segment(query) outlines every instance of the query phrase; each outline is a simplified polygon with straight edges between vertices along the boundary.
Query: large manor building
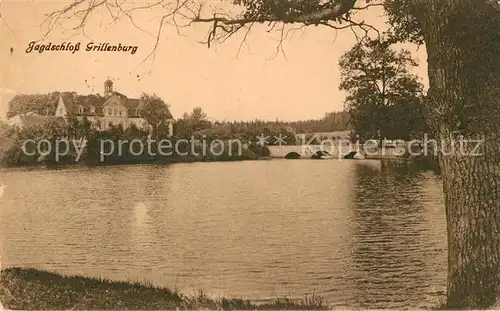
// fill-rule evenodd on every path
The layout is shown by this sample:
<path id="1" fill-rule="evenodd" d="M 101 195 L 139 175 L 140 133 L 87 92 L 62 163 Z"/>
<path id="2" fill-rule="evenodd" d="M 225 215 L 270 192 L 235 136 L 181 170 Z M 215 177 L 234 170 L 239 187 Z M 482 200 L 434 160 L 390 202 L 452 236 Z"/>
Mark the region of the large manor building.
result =
<path id="1" fill-rule="evenodd" d="M 143 105 L 142 99 L 133 99 L 113 90 L 113 82 L 109 79 L 104 82 L 104 92 L 103 96 L 97 95 L 88 95 L 82 96 L 75 93 L 61 95 L 57 106 L 55 116 L 66 118 L 73 116 L 80 118 L 86 117 L 93 125 L 97 129 L 102 131 L 107 130 L 113 127 L 121 127 L 126 129 L 133 125 L 142 130 L 149 130 L 150 126 L 146 120 L 140 116 L 140 111 Z M 173 136 L 173 126 L 174 120 L 170 112 L 167 120 L 169 135 Z"/>
<path id="2" fill-rule="evenodd" d="M 80 119 L 87 118 L 92 124 L 95 129 L 102 131 L 108 130 L 114 127 L 121 127 L 125 130 L 134 124 L 138 129 L 145 131 L 150 131 L 150 126 L 146 120 L 139 115 L 144 103 L 139 99 L 133 99 L 113 90 L 113 82 L 109 79 L 104 82 L 104 95 L 80 95 L 68 92 L 60 94 L 55 114 L 54 116 L 42 116 L 32 112 L 15 116 L 6 121 L 9 124 L 21 127 L 42 126 L 49 122 L 53 122 L 64 123 L 68 118 L 73 117 Z M 174 120 L 170 112 L 167 115 L 168 134 L 173 137 L 173 126 Z"/>

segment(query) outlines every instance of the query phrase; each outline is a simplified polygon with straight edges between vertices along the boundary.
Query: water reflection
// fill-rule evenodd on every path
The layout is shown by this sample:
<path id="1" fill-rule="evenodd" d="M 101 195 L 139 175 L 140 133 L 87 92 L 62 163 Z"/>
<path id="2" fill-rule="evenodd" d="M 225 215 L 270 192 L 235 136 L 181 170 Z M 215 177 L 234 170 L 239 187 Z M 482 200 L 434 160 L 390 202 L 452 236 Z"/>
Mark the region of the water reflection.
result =
<path id="1" fill-rule="evenodd" d="M 425 187 L 436 187 L 436 183 L 427 183 L 422 173 L 405 164 L 382 163 L 379 169 L 364 165 L 358 165 L 355 174 L 355 192 L 353 206 L 354 210 L 352 255 L 353 271 L 351 278 L 354 287 L 352 298 L 356 308 L 405 308 L 410 306 L 427 307 L 436 306 L 437 299 L 430 299 L 426 293 L 431 291 L 431 279 L 436 277 L 429 266 L 433 259 L 428 251 L 441 252 L 443 249 L 436 249 L 433 240 L 429 240 L 433 224 L 426 221 L 424 215 L 429 207 L 437 219 L 442 219 L 443 213 L 433 207 L 435 197 L 429 197 Z M 436 278 L 444 284 L 446 274 L 444 270 Z"/>

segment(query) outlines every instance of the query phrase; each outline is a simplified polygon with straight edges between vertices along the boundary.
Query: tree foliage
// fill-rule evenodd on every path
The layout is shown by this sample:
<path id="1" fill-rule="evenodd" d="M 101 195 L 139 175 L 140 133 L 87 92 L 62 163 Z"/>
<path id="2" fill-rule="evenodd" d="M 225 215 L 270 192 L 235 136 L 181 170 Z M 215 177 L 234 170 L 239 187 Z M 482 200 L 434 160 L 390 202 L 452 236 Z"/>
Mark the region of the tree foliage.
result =
<path id="1" fill-rule="evenodd" d="M 212 127 L 211 123 L 207 119 L 207 115 L 201 107 L 196 107 L 189 113 L 184 113 L 183 117 L 177 120 L 175 132 L 177 136 L 182 137 L 186 137 L 184 138 L 191 137 L 195 133 Z"/>
<path id="2" fill-rule="evenodd" d="M 56 109 L 59 96 L 59 92 L 54 92 L 47 94 L 19 94 L 14 96 L 9 102 L 8 107 L 7 118 L 9 118 L 18 115 L 34 112 L 40 115 L 54 115 Z"/>
<path id="3" fill-rule="evenodd" d="M 425 8 L 422 4 L 422 2 L 409 0 L 384 0 L 383 4 L 388 16 L 388 21 L 391 26 L 390 39 L 393 42 L 411 42 L 420 45 L 424 43 L 424 40 L 422 32 L 422 28 L 419 22 L 419 14 L 425 14 Z"/>
<path id="4" fill-rule="evenodd" d="M 341 70 L 341 82 L 339 89 L 349 92 L 345 101 L 346 109 L 350 114 L 354 133 L 368 139 L 378 137 L 378 135 L 392 139 L 407 139 L 423 132 L 423 87 L 416 76 L 410 73 L 410 68 L 417 65 L 416 61 L 412 59 L 409 51 L 405 50 L 397 52 L 391 48 L 390 44 L 386 41 L 367 39 L 358 43 L 349 51 L 342 56 L 339 63 Z"/>
<path id="5" fill-rule="evenodd" d="M 202 130 L 209 127 L 209 123 L 207 120 L 207 115 L 200 106 L 193 109 L 193 110 L 190 114 L 188 119 L 190 120 L 192 127 L 192 129 L 194 132 Z"/>
<path id="6" fill-rule="evenodd" d="M 168 130 L 168 125 L 167 121 L 172 118 L 168 105 L 159 97 L 155 94 L 149 94 L 143 93 L 141 96 L 141 104 L 139 112 L 140 116 L 146 120 L 151 127 L 154 136 L 160 135 L 160 131 Z"/>
<path id="7" fill-rule="evenodd" d="M 342 14 L 348 15 L 351 9 L 356 1 L 352 0 L 348 1 L 325 1 L 321 0 L 301 1 L 279 0 L 243 0 L 235 2 L 246 7 L 243 16 L 246 19 L 260 21 L 266 21 L 272 19 L 277 19 L 283 21 L 287 21 L 294 22 L 302 17 L 306 15 L 313 15 L 323 10 L 331 10 L 332 8 L 336 8 L 338 17 L 336 17 L 340 22 Z M 317 22 L 328 21 L 328 16 L 323 16 L 322 18 L 318 18 Z"/>

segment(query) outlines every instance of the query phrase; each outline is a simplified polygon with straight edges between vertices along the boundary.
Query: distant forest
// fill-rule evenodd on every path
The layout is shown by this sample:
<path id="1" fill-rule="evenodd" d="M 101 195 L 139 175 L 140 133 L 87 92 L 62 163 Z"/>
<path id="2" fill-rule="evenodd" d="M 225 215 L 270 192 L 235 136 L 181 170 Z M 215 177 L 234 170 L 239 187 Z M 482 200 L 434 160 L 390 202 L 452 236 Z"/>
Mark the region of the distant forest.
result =
<path id="1" fill-rule="evenodd" d="M 326 113 L 324 117 L 320 119 L 312 120 L 286 121 L 281 121 L 277 120 L 273 121 L 268 121 L 256 119 L 251 121 L 213 122 L 213 127 L 223 127 L 227 126 L 238 129 L 239 128 L 243 128 L 239 131 L 235 130 L 237 132 L 243 132 L 245 129 L 259 127 L 257 128 L 280 129 L 284 129 L 288 128 L 298 133 L 316 133 L 321 132 L 344 131 L 349 129 L 349 114 L 345 111 L 341 111 L 339 112 L 332 112 Z"/>
<path id="2" fill-rule="evenodd" d="M 326 113 L 323 118 L 315 120 L 304 120 L 288 122 L 286 121 L 266 121 L 260 120 L 223 122 L 215 121 L 210 123 L 209 128 L 230 127 L 236 132 L 245 131 L 249 128 L 261 127 L 268 128 L 288 128 L 298 133 L 326 132 L 337 131 L 341 131 L 349 129 L 349 114 L 345 111 Z M 18 94 L 8 103 L 8 108 L 7 119 L 17 115 L 31 112 L 35 112 L 40 115 L 54 115 L 60 94 L 79 95 L 75 93 L 69 92 L 52 92 L 48 94 Z"/>

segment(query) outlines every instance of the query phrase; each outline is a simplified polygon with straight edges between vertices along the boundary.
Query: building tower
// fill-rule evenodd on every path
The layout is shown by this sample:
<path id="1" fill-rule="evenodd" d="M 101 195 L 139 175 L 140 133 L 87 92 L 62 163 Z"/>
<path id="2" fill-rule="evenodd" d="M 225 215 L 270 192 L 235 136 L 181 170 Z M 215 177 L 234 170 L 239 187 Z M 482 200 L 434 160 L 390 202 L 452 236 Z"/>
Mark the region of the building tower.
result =
<path id="1" fill-rule="evenodd" d="M 113 92 L 113 82 L 109 79 L 104 82 L 104 96 L 105 98 L 111 96 Z"/>

